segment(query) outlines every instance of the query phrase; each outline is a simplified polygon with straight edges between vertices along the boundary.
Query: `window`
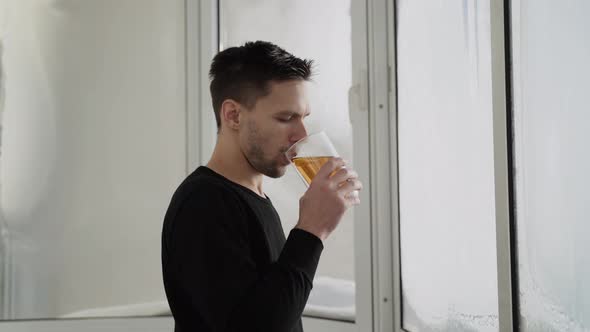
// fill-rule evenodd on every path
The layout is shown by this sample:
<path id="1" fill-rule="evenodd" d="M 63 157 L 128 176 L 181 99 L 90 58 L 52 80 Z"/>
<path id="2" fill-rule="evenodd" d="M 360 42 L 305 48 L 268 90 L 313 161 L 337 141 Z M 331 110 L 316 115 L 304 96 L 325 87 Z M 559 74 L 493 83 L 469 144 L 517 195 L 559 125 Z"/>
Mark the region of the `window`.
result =
<path id="1" fill-rule="evenodd" d="M 399 0 L 397 4 L 397 33 L 399 200 L 402 309 L 402 327 L 408 331 L 498 331 L 498 316 L 494 188 L 489 5 L 488 1 L 411 1 Z"/>
<path id="2" fill-rule="evenodd" d="M 590 118 L 588 97 L 590 70 L 590 44 L 588 40 L 590 4 L 583 0 L 563 2 L 518 0 L 512 2 L 512 46 L 514 106 L 513 116 L 514 138 L 514 155 L 519 291 L 521 331 L 588 331 L 590 327 L 590 260 L 589 256 L 590 218 L 590 185 L 588 145 L 590 138 Z"/>
<path id="3" fill-rule="evenodd" d="M 0 31 L 3 102 L 1 106 L 0 167 L 1 286 L 0 319 L 27 319 L 121 315 L 149 315 L 167 310 L 161 278 L 160 239 L 162 220 L 172 193 L 186 174 L 186 131 L 184 81 L 184 1 L 128 1 L 120 2 L 85 1 L 77 2 L 0 1 Z M 123 306 L 144 304 L 135 310 Z"/>
<path id="4" fill-rule="evenodd" d="M 308 121 L 308 132 L 324 129 L 343 158 L 353 161 L 353 141 L 352 128 L 349 118 L 348 91 L 352 83 L 351 2 L 336 0 L 319 2 L 310 0 L 302 1 L 274 0 L 251 2 L 236 0 L 220 0 L 220 48 L 242 45 L 245 41 L 262 40 L 273 42 L 298 57 L 315 60 L 314 93 L 311 102 L 311 114 Z M 354 283 L 354 228 L 353 211 L 349 210 L 335 232 L 327 239 L 305 314 L 310 315 L 354 321 L 355 314 Z M 280 216 L 286 233 L 297 223 L 299 200 L 306 188 L 291 168 L 282 179 L 265 178 L 265 191 L 272 200 Z"/>

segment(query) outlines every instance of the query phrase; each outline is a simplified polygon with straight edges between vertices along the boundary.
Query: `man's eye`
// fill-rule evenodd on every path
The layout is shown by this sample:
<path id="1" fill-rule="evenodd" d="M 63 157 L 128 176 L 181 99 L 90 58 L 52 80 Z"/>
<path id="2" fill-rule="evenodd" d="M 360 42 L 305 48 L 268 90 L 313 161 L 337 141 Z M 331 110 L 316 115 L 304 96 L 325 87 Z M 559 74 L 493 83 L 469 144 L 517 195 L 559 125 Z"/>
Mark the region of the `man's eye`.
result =
<path id="1" fill-rule="evenodd" d="M 287 118 L 279 118 L 277 119 L 281 122 L 289 122 L 291 119 L 291 117 Z"/>

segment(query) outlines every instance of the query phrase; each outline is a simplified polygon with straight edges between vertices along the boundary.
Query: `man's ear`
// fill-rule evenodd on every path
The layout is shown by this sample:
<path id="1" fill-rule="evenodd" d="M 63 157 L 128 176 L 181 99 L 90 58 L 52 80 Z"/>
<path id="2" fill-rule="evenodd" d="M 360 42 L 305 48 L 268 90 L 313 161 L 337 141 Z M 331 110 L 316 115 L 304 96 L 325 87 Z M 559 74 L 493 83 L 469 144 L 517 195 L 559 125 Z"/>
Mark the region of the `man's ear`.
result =
<path id="1" fill-rule="evenodd" d="M 241 108 L 239 103 L 231 99 L 226 99 L 221 106 L 220 115 L 222 123 L 224 123 L 226 127 L 230 129 L 235 130 L 239 129 L 240 123 L 240 116 Z"/>

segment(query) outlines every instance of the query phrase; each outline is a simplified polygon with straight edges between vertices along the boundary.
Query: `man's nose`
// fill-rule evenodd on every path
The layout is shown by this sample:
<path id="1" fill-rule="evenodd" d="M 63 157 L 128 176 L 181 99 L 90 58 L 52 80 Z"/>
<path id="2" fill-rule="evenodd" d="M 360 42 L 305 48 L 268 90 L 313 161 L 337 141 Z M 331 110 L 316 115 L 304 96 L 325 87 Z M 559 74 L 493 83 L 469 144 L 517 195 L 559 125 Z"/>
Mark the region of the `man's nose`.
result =
<path id="1" fill-rule="evenodd" d="M 296 128 L 294 133 L 291 137 L 291 142 L 294 143 L 302 139 L 308 135 L 307 130 L 307 129 L 304 124 L 303 121 L 299 121 Z"/>

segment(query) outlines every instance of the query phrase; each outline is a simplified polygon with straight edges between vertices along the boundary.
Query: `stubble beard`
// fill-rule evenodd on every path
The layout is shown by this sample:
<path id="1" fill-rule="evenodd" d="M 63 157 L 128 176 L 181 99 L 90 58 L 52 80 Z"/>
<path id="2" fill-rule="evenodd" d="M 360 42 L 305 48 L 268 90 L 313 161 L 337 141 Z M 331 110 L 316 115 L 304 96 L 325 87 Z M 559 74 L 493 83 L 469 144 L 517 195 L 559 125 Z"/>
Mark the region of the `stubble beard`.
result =
<path id="1" fill-rule="evenodd" d="M 249 123 L 248 127 L 249 131 L 247 139 L 247 148 L 246 159 L 253 168 L 259 172 L 271 178 L 280 178 L 286 173 L 286 167 L 278 165 L 277 158 L 273 158 L 267 159 L 264 150 L 262 149 L 263 143 L 266 139 L 259 136 L 259 132 L 253 123 Z"/>
<path id="2" fill-rule="evenodd" d="M 250 145 L 250 152 L 247 158 L 251 166 L 259 172 L 269 177 L 273 178 L 277 178 L 281 177 L 285 174 L 286 168 L 278 165 L 276 161 L 271 160 L 267 160 L 263 151 L 259 145 Z"/>

